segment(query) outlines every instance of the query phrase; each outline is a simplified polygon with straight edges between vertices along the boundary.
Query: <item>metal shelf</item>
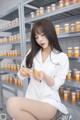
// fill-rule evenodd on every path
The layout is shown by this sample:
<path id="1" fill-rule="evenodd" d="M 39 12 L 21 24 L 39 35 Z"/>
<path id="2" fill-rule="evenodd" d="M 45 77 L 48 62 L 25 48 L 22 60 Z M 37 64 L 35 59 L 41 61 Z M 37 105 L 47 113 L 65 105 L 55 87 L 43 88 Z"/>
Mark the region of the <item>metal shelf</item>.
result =
<path id="1" fill-rule="evenodd" d="M 5 59 L 21 59 L 21 56 L 15 56 L 11 57 L 5 56 L 0 56 L 0 60 Z"/>
<path id="2" fill-rule="evenodd" d="M 66 80 L 64 85 L 70 86 L 73 87 L 80 88 L 80 82 L 77 82 L 73 79 L 69 81 L 67 80 Z"/>
<path id="3" fill-rule="evenodd" d="M 16 41 L 12 42 L 8 42 L 0 43 L 0 45 L 11 44 L 19 44 L 21 42 L 19 41 Z"/>
<path id="4" fill-rule="evenodd" d="M 0 32 L 8 32 L 19 31 L 19 25 L 16 25 L 15 23 L 15 25 L 1 29 L 0 28 Z"/>
<path id="5" fill-rule="evenodd" d="M 17 16 L 18 18 L 18 7 L 17 6 L 13 8 L 4 13 L 0 14 L 0 18 L 6 20 L 12 20 L 16 18 Z"/>
<path id="6" fill-rule="evenodd" d="M 69 60 L 74 60 L 78 62 L 80 62 L 80 57 L 76 58 L 74 57 L 70 57 Z"/>
<path id="7" fill-rule="evenodd" d="M 7 73 L 6 74 L 8 73 L 13 74 L 17 74 L 19 72 L 17 71 L 5 70 L 0 69 L 1 72 L 0 73 L 2 72 L 3 74 Z"/>
<path id="8" fill-rule="evenodd" d="M 76 37 L 80 37 L 80 33 L 76 32 L 77 33 L 73 32 L 75 33 L 65 33 L 58 35 L 58 37 L 59 39 L 64 38 Z"/>
<path id="9" fill-rule="evenodd" d="M 8 83 L 4 81 L 2 81 L 2 86 L 6 85 L 12 88 L 17 89 L 22 91 L 24 89 L 17 86 L 13 85 L 15 84 Z"/>
<path id="10" fill-rule="evenodd" d="M 64 17 L 69 17 L 77 15 L 79 15 L 80 14 L 79 10 L 80 12 L 80 3 L 76 3 L 78 4 L 71 5 L 68 7 L 66 7 L 62 9 L 58 9 L 54 12 L 49 13 L 45 13 L 44 15 L 37 17 L 36 16 L 33 18 L 30 17 L 25 19 L 25 23 L 30 23 L 40 19 L 53 17 L 53 19 L 51 18 L 53 21 L 57 19 L 66 18 Z"/>
<path id="11" fill-rule="evenodd" d="M 62 103 L 68 107 L 68 108 L 72 110 L 73 109 L 77 111 L 78 113 L 80 110 L 80 105 L 77 104 L 79 103 L 74 103 L 74 105 L 71 101 L 65 102 L 62 98 Z"/>

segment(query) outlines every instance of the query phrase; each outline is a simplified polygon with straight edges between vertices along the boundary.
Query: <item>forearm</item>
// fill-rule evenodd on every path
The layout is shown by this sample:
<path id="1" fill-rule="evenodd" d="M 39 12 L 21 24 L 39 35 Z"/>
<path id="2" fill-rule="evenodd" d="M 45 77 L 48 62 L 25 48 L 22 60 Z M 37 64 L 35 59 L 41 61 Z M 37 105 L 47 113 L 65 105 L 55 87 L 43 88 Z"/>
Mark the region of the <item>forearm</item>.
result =
<path id="1" fill-rule="evenodd" d="M 46 85 L 53 86 L 55 83 L 54 78 L 51 77 L 44 73 L 44 81 L 48 84 Z"/>

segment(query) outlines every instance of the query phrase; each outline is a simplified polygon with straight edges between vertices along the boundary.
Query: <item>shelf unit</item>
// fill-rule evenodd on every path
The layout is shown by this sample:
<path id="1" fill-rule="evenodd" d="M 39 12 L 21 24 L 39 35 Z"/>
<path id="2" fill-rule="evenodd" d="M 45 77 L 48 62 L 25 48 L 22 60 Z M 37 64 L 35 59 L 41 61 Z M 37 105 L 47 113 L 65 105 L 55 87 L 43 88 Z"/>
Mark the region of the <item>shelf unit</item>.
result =
<path id="1" fill-rule="evenodd" d="M 68 7 L 66 7 L 62 9 L 58 9 L 54 12 L 48 13 L 45 12 L 44 15 L 40 16 L 36 16 L 33 18 L 31 18 L 30 14 L 26 17 L 25 18 L 25 25 L 32 24 L 36 21 L 41 19 L 46 18 L 52 21 L 54 25 L 55 24 L 60 22 L 58 21 L 62 22 L 60 21 L 64 21 L 65 17 L 68 21 L 74 18 L 77 19 L 75 18 L 80 18 L 80 3 L 76 3 L 78 4 L 71 5 Z M 58 35 L 59 40 L 63 41 L 62 40 L 64 39 L 68 41 L 69 43 L 68 39 L 71 39 L 76 38 L 80 39 L 80 32 L 76 32 L 72 33 L 65 33 Z M 74 105 L 69 102 L 70 103 L 66 102 L 65 103 L 62 99 L 62 102 L 70 109 L 74 109 L 76 114 L 76 111 L 80 111 L 80 107 L 76 104 L 74 104 Z M 80 83 L 75 82 L 74 80 L 70 81 L 68 81 L 66 80 L 65 84 L 66 86 L 75 87 L 80 89 Z M 72 57 L 68 59 L 71 61 L 72 61 L 72 60 L 76 62 L 80 62 L 80 58 L 76 58 Z M 37 4 L 38 8 L 41 7 L 41 4 L 43 8 L 45 5 L 42 5 L 41 2 Z M 36 6 L 35 1 L 33 1 L 29 4 Z"/>

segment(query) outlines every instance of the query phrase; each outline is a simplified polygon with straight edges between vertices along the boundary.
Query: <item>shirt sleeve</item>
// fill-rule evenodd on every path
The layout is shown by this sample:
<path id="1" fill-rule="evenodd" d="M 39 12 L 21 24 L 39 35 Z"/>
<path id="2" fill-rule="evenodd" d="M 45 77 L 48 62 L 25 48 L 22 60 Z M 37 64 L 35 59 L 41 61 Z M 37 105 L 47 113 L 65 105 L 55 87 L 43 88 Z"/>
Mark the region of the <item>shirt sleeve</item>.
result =
<path id="1" fill-rule="evenodd" d="M 30 53 L 31 50 L 31 48 L 25 56 L 21 64 L 21 69 L 23 66 L 26 67 L 26 58 L 29 53 Z M 24 77 L 20 75 L 20 73 L 19 71 L 17 75 L 18 77 L 22 82 L 24 79 L 27 79 L 27 77 Z"/>
<path id="2" fill-rule="evenodd" d="M 66 54 L 63 54 L 61 58 L 60 59 L 59 65 L 58 69 L 53 77 L 54 77 L 55 84 L 54 85 L 53 87 L 52 85 L 52 89 L 59 90 L 59 87 L 63 85 L 65 81 L 66 77 L 67 73 L 68 75 L 69 66 L 69 62 L 68 58 Z"/>

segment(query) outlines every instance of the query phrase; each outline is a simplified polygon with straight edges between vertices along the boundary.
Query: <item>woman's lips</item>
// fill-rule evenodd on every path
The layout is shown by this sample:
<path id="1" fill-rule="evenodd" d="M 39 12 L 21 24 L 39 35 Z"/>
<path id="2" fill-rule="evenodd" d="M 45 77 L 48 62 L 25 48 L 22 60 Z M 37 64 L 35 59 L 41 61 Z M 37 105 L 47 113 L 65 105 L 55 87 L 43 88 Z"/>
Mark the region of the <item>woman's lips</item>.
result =
<path id="1" fill-rule="evenodd" d="M 41 46 L 44 46 L 45 44 L 46 43 L 42 43 Z"/>

